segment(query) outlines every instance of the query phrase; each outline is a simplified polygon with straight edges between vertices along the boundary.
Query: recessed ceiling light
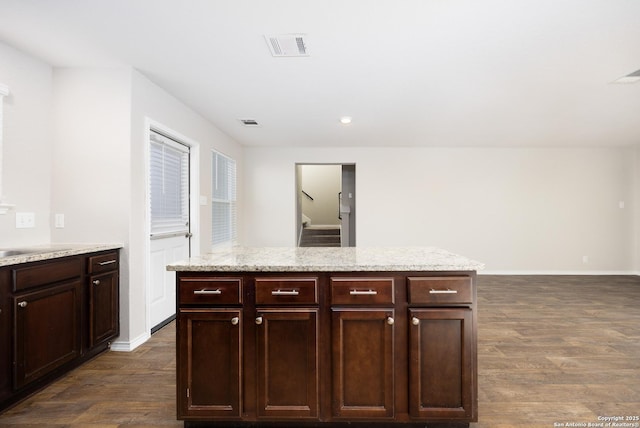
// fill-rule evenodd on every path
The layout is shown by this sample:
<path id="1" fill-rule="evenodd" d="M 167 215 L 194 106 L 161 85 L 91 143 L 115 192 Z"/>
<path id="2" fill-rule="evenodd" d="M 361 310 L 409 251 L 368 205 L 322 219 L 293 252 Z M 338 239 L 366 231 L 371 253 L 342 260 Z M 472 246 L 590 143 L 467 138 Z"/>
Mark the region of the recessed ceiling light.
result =
<path id="1" fill-rule="evenodd" d="M 344 116 L 340 118 L 340 122 L 343 124 L 350 124 L 352 122 L 352 118 L 348 116 Z"/>
<path id="2" fill-rule="evenodd" d="M 640 81 L 640 70 L 631 73 L 627 75 L 617 79 L 612 82 L 614 83 L 635 83 L 639 81 Z"/>

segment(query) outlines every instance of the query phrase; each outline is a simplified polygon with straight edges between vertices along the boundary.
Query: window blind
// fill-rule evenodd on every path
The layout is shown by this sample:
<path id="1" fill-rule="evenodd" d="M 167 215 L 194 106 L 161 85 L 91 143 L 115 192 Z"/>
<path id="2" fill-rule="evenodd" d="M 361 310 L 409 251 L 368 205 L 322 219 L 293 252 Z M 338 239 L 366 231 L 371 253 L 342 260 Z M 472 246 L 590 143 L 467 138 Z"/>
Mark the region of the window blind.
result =
<path id="1" fill-rule="evenodd" d="M 214 151 L 212 158 L 212 246 L 229 245 L 235 245 L 237 238 L 236 211 L 236 163 L 233 159 Z"/>
<path id="2" fill-rule="evenodd" d="M 150 179 L 151 235 L 157 235 L 182 232 L 188 232 L 189 228 L 189 148 L 186 146 L 152 131 L 150 145 Z"/>

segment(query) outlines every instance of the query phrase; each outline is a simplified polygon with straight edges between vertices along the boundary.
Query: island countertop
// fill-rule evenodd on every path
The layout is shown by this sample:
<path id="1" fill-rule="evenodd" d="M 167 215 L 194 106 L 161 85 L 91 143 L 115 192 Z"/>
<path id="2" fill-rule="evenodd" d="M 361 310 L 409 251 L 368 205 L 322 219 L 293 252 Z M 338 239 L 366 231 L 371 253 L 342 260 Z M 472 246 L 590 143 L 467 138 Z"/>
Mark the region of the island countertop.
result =
<path id="1" fill-rule="evenodd" d="M 340 247 L 336 248 L 324 247 L 235 247 L 230 249 L 221 250 L 169 264 L 166 269 L 170 271 L 237 272 L 304 272 L 397 271 L 476 271 L 484 268 L 484 264 L 435 247 Z"/>

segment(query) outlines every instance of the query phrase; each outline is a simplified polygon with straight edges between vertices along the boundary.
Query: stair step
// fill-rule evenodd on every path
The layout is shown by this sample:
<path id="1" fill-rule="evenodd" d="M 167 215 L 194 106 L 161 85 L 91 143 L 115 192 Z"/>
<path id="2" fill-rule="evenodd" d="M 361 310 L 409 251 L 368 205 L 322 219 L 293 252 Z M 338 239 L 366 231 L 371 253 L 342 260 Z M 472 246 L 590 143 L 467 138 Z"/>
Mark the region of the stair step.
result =
<path id="1" fill-rule="evenodd" d="M 340 228 L 304 228 L 302 234 L 300 245 L 302 247 L 341 247 L 340 234 Z"/>

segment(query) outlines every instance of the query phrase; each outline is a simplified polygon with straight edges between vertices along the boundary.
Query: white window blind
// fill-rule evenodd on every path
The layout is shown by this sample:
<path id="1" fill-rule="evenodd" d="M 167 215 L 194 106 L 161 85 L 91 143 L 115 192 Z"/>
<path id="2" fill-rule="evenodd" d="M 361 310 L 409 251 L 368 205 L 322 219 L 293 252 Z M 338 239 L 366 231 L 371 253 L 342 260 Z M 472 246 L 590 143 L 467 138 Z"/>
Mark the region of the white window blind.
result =
<path id="1" fill-rule="evenodd" d="M 150 145 L 150 182 L 151 232 L 152 236 L 175 233 L 189 232 L 189 148 L 186 146 L 157 133 L 152 131 Z"/>
<path id="2" fill-rule="evenodd" d="M 212 158 L 212 246 L 229 245 L 235 245 L 237 239 L 236 214 L 236 162 L 232 159 L 219 153 L 214 151 Z"/>

